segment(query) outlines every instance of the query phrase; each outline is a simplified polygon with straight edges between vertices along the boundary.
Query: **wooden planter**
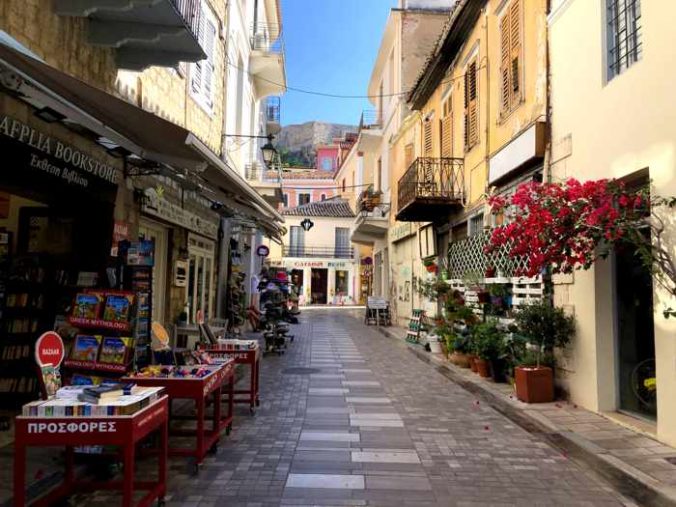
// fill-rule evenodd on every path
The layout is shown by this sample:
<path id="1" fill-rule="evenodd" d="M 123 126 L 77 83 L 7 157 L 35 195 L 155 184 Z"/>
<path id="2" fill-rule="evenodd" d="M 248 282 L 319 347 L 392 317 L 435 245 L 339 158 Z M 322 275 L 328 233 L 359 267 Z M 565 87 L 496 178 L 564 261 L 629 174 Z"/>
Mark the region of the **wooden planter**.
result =
<path id="1" fill-rule="evenodd" d="M 491 377 L 490 369 L 490 365 L 488 361 L 484 359 L 480 358 L 475 358 L 475 364 L 477 369 L 477 373 L 483 378 Z"/>
<path id="2" fill-rule="evenodd" d="M 549 367 L 515 367 L 515 378 L 516 394 L 518 399 L 527 403 L 545 403 L 554 401 L 554 385 L 553 370 Z"/>

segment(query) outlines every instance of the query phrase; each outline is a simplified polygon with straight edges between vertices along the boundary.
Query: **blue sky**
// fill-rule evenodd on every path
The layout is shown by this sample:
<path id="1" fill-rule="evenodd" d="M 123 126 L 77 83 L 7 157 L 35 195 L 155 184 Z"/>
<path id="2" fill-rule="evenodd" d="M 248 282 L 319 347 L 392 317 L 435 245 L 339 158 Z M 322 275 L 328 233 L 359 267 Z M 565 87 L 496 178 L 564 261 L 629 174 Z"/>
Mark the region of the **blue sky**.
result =
<path id="1" fill-rule="evenodd" d="M 308 90 L 345 95 L 366 95 L 368 82 L 390 8 L 396 6 L 398 0 L 282 0 L 283 31 L 286 53 L 287 86 Z M 340 99 L 309 95 L 289 90 L 282 98 L 281 119 L 283 125 L 301 123 L 312 120 L 326 121 L 336 123 L 357 124 L 362 110 L 373 108 L 366 99 Z"/>

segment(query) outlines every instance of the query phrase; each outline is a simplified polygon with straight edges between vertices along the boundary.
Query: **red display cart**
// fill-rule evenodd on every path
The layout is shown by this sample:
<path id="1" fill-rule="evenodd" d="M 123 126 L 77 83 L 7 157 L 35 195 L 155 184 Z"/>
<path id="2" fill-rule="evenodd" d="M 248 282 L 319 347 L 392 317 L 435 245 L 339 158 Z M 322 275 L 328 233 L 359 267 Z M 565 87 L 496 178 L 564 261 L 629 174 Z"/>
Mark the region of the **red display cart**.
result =
<path id="1" fill-rule="evenodd" d="M 210 449 L 215 449 L 223 429 L 229 435 L 232 425 L 233 418 L 234 382 L 234 360 L 218 365 L 198 365 L 194 367 L 211 368 L 212 372 L 202 378 L 188 377 L 145 377 L 141 376 L 125 377 L 122 381 L 128 381 L 143 386 L 162 386 L 169 398 L 169 420 L 192 420 L 196 422 L 196 428 L 170 428 L 169 433 L 174 436 L 195 437 L 196 441 L 194 448 L 176 447 L 169 447 L 170 456 L 185 456 L 195 458 L 193 472 L 197 472 L 199 466 Z M 196 416 L 185 416 L 173 414 L 171 408 L 174 399 L 192 399 L 195 404 Z M 222 415 L 221 402 L 224 396 L 223 387 L 227 383 L 226 393 L 228 401 L 228 409 L 226 414 Z M 207 419 L 206 408 L 208 403 L 213 403 L 213 412 L 210 428 L 207 428 Z"/>
<path id="2" fill-rule="evenodd" d="M 212 357 L 222 359 L 233 358 L 236 364 L 250 365 L 250 384 L 248 390 L 233 390 L 235 396 L 234 403 L 245 404 L 249 404 L 251 414 L 255 413 L 255 407 L 260 405 L 259 391 L 260 353 L 260 348 L 234 350 L 226 343 L 221 343 L 217 345 L 210 345 L 205 348 L 206 352 Z"/>
<path id="3" fill-rule="evenodd" d="M 134 490 L 147 490 L 146 494 L 137 502 L 136 506 L 150 506 L 156 498 L 162 504 L 166 491 L 169 405 L 167 395 L 162 397 L 130 416 L 88 417 L 17 417 L 15 425 L 14 481 L 14 506 L 26 506 L 26 453 L 28 447 L 61 446 L 66 448 L 64 482 L 46 495 L 36 501 L 31 505 L 47 506 L 55 504 L 58 500 L 77 492 L 103 490 L 122 490 L 122 506 L 129 507 L 133 505 Z M 107 445 L 120 447 L 123 460 L 123 479 L 106 482 L 77 480 L 74 471 L 74 446 L 84 446 Z M 136 444 L 154 431 L 159 431 L 158 481 L 135 481 Z"/>

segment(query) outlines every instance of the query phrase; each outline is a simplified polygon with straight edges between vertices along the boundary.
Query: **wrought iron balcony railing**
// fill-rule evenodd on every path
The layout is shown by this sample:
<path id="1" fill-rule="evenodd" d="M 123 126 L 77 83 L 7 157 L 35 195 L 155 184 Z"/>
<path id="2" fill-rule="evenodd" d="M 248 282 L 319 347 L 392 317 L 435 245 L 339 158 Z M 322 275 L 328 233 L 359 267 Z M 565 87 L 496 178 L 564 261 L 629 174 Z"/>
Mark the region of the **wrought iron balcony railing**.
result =
<path id="1" fill-rule="evenodd" d="M 268 53 L 280 54 L 284 53 L 284 45 L 280 25 L 260 23 L 256 23 L 252 27 L 250 42 L 252 50 L 261 51 Z"/>
<path id="2" fill-rule="evenodd" d="M 462 204 L 464 193 L 464 160 L 459 158 L 441 158 L 419 157 L 411 165 L 400 179 L 398 183 L 398 210 L 397 219 L 403 221 L 429 221 L 439 217 L 440 208 L 445 208 Z"/>
<path id="3" fill-rule="evenodd" d="M 349 259 L 354 257 L 354 248 L 337 246 L 333 247 L 310 247 L 299 245 L 284 245 L 283 252 L 284 257 L 297 258 L 307 257 L 312 258 L 332 258 Z"/>
<path id="4" fill-rule="evenodd" d="M 199 26 L 200 0 L 169 0 L 174 6 L 176 10 L 190 29 L 195 38 L 199 41 Z"/>
<path id="5" fill-rule="evenodd" d="M 280 109 L 281 101 L 280 97 L 276 96 L 271 96 L 266 99 L 265 110 L 265 118 L 268 123 L 280 123 Z"/>
<path id="6" fill-rule="evenodd" d="M 382 128 L 382 112 L 375 110 L 364 110 L 361 116 L 359 126 L 359 130 L 366 129 L 377 129 Z"/>

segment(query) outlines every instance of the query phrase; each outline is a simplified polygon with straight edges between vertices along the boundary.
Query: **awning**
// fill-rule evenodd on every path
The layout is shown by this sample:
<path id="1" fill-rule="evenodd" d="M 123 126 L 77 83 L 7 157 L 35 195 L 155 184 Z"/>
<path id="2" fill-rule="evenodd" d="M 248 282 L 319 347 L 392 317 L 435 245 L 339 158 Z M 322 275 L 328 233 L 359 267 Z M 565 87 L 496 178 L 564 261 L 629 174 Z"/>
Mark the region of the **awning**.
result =
<path id="1" fill-rule="evenodd" d="M 37 107 L 47 106 L 66 117 L 68 121 L 76 123 L 136 155 L 150 161 L 196 172 L 211 185 L 217 185 L 218 189 L 228 189 L 227 195 L 243 198 L 245 205 L 253 205 L 252 214 L 256 218 L 280 223 L 284 219 L 237 173 L 223 162 L 188 130 L 81 81 L 0 42 L 0 83 L 16 92 L 27 102 Z M 16 74 L 22 79 L 9 79 L 8 72 Z"/>

